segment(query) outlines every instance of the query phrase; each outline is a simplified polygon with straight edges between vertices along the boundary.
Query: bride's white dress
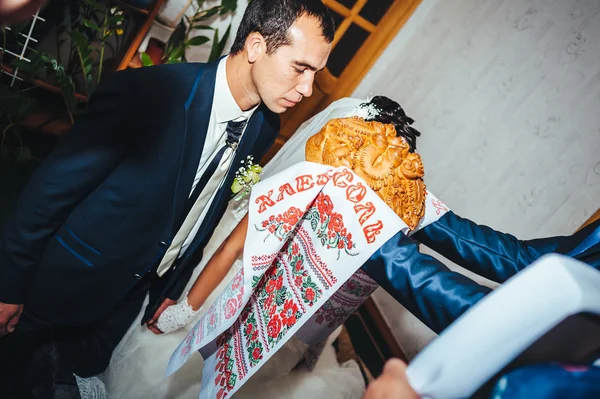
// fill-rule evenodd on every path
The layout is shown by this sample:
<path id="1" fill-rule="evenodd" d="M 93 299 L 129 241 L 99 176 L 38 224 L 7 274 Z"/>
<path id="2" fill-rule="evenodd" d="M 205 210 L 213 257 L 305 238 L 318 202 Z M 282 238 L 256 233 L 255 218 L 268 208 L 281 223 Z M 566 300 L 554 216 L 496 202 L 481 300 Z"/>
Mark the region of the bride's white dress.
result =
<path id="1" fill-rule="evenodd" d="M 200 354 L 196 354 L 184 366 L 168 379 L 164 377 L 167 364 L 172 353 L 203 313 L 202 309 L 208 309 L 242 265 L 239 260 L 223 281 L 207 300 L 196 319 L 185 328 L 176 332 L 157 336 L 140 324 L 140 314 L 115 351 L 110 364 L 103 376 L 109 398 L 122 399 L 168 399 L 197 398 L 200 390 L 203 361 Z M 331 343 L 336 337 L 335 333 L 329 340 L 315 368 L 310 372 L 304 366 L 295 367 L 304 356 L 306 345 L 293 338 L 264 365 L 233 397 L 239 399 L 259 397 L 265 399 L 324 397 L 331 399 L 362 399 L 365 388 L 360 370 L 354 361 L 339 365 Z M 335 102 L 322 112 L 303 124 L 290 140 L 264 168 L 262 180 L 283 170 L 296 163 L 304 161 L 304 150 L 306 141 L 331 119 L 348 116 L 363 101 L 356 99 L 343 99 Z M 247 198 L 241 201 L 232 200 L 223 218 L 205 250 L 202 262 L 196 269 L 184 293 L 189 290 L 202 269 L 215 251 L 247 212 Z"/>

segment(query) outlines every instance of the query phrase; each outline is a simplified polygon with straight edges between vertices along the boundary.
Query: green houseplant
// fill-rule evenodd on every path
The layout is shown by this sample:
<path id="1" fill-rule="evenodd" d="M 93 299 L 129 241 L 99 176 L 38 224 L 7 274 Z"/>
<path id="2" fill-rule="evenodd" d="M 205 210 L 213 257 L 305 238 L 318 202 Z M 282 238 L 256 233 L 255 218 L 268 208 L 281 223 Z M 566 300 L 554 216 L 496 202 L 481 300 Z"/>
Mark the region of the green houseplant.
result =
<path id="1" fill-rule="evenodd" d="M 65 110 L 72 124 L 75 114 L 81 109 L 82 101 L 102 78 L 108 48 L 114 56 L 116 46 L 122 44 L 120 37 L 124 32 L 125 13 L 117 7 L 94 0 L 53 0 L 49 5 L 56 13 L 55 18 L 45 22 L 55 29 L 56 49 L 52 54 L 47 50 L 41 51 L 26 44 L 30 22 L 2 29 L 2 49 L 7 49 L 7 42 L 20 49 L 24 47 L 27 51 L 26 59 L 9 55 L 18 51 L 0 51 L 0 66 L 5 71 L 18 70 L 24 81 L 20 83 L 14 79 L 0 80 L 0 160 L 23 162 L 31 159 L 31 151 L 23 143 L 21 136 L 23 122 L 38 109 L 39 103 L 34 95 L 39 85 L 35 82 L 45 82 L 47 87 L 55 87 L 61 94 Z M 41 123 L 46 124 L 52 120 Z"/>
<path id="2" fill-rule="evenodd" d="M 208 25 L 207 22 L 216 16 L 223 16 L 234 13 L 237 8 L 237 0 L 222 0 L 221 4 L 205 9 L 202 8 L 206 0 L 196 0 L 196 13 L 190 17 L 185 15 L 173 32 L 165 46 L 165 50 L 161 59 L 161 63 L 178 63 L 187 62 L 186 55 L 186 50 L 191 47 L 203 45 L 213 40 L 210 55 L 208 61 L 212 61 L 218 58 L 222 53 L 230 35 L 232 25 L 231 21 L 222 37 L 219 36 L 219 30 Z M 153 62 L 147 53 L 142 53 L 141 58 L 143 66 L 152 66 Z M 213 31 L 212 37 L 201 35 L 191 37 L 192 33 L 199 31 Z"/>

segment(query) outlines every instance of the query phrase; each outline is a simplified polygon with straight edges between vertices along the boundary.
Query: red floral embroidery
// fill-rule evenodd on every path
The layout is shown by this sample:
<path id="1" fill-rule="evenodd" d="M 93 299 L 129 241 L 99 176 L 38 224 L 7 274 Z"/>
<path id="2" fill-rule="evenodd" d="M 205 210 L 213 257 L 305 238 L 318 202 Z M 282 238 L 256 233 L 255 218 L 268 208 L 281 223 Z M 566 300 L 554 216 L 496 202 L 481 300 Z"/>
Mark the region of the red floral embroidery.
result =
<path id="1" fill-rule="evenodd" d="M 298 243 L 294 242 L 293 241 L 291 248 L 291 254 L 294 255 L 298 255 L 300 250 Z"/>
<path id="2" fill-rule="evenodd" d="M 262 228 L 256 227 L 257 231 L 263 231 L 268 230 L 270 234 L 275 235 L 282 242 L 303 216 L 304 212 L 298 208 L 294 207 L 290 207 L 288 210 L 278 215 L 272 215 L 261 223 Z"/>
<path id="3" fill-rule="evenodd" d="M 263 357 L 263 347 L 261 342 L 259 342 L 258 337 L 259 332 L 258 332 L 255 314 L 251 313 L 245 322 L 245 328 L 243 329 L 244 335 L 247 340 L 247 351 L 249 355 L 250 366 L 256 366 Z"/>
<path id="4" fill-rule="evenodd" d="M 303 215 L 303 213 L 300 209 L 293 207 L 283 213 L 281 217 L 283 222 L 291 226 L 293 226 L 297 224 L 300 219 Z"/>
<path id="5" fill-rule="evenodd" d="M 284 325 L 288 327 L 292 327 L 297 321 L 296 315 L 299 310 L 297 305 L 290 298 L 284 305 L 284 309 L 280 312 L 280 316 Z"/>
<path id="6" fill-rule="evenodd" d="M 330 198 L 329 196 L 322 194 L 324 193 L 319 193 L 319 194 L 315 200 L 314 204 L 317 208 L 322 218 L 323 218 L 322 221 L 324 221 L 324 217 L 332 212 L 333 208 L 333 203 Z"/>
<path id="7" fill-rule="evenodd" d="M 275 280 L 271 280 L 267 283 L 266 290 L 268 293 L 272 293 L 275 291 L 276 291 L 277 284 Z"/>
<path id="8" fill-rule="evenodd" d="M 266 309 L 270 308 L 273 303 L 275 299 L 275 294 L 271 293 L 265 298 L 264 305 L 265 309 Z"/>
<path id="9" fill-rule="evenodd" d="M 303 227 L 297 227 L 303 217 L 309 225 L 308 229 L 314 231 L 322 246 L 352 255 L 349 251 L 354 247 L 351 236 L 345 227 L 343 215 L 335 212 L 333 202 L 329 196 L 320 193 L 312 204 L 303 210 L 293 207 L 277 215 L 270 215 L 267 219 L 256 225 L 257 231 L 267 231 L 285 243 L 277 256 L 262 259 L 259 265 L 264 274 L 252 278 L 253 297 L 245 307 L 239 320 L 240 335 L 244 336 L 243 344 L 244 362 L 252 367 L 259 365 L 265 353 L 278 344 L 303 316 L 307 306 L 314 306 L 324 294 L 321 283 L 330 289 L 322 275 L 327 269 L 324 264 L 315 265 L 319 257 L 313 258 L 313 241 L 305 241 L 298 231 L 303 231 L 309 234 Z M 224 351 L 222 364 L 224 378 L 218 382 L 226 385 L 236 376 L 227 374 L 226 359 L 233 364 L 239 360 L 231 358 Z M 241 301 L 235 300 L 235 296 L 226 303 L 225 311 L 227 315 L 232 314 Z M 233 287 L 243 286 L 243 277 L 239 282 L 234 280 Z M 225 389 L 225 396 L 231 390 Z M 240 370 L 239 378 L 244 379 Z M 233 372 L 239 372 L 234 367 Z"/>
<path id="10" fill-rule="evenodd" d="M 329 220 L 328 229 L 329 230 L 333 232 L 337 232 L 342 233 L 342 229 L 347 230 L 344 228 L 342 215 L 338 213 L 332 213 Z"/>
<path id="11" fill-rule="evenodd" d="M 287 249 L 287 253 L 288 263 L 290 263 L 293 280 L 296 287 L 300 288 L 301 295 L 301 299 L 311 307 L 321 295 L 321 290 L 311 279 L 311 277 L 305 267 L 304 258 L 304 254 L 300 253 L 300 245 L 296 242 L 293 243 L 283 250 Z M 307 297 L 306 293 L 309 288 L 311 291 Z"/>
<path id="12" fill-rule="evenodd" d="M 282 322 L 278 315 L 274 315 L 271 319 L 268 324 L 267 329 L 268 336 L 274 339 L 276 339 L 279 335 L 281 331 L 282 326 Z"/>
<path id="13" fill-rule="evenodd" d="M 217 394 L 217 398 L 225 398 L 235 385 L 237 380 L 237 374 L 233 373 L 233 362 L 231 358 L 233 350 L 231 343 L 230 345 L 231 334 L 227 333 L 223 333 L 219 338 L 218 344 L 220 347 L 216 355 L 218 360 L 214 370 L 219 373 L 215 380 L 215 385 L 221 388 Z"/>
<path id="14" fill-rule="evenodd" d="M 310 288 L 307 288 L 305 292 L 305 296 L 308 301 L 313 302 L 315 298 L 315 293 L 314 289 L 309 287 Z"/>
<path id="15" fill-rule="evenodd" d="M 320 240 L 322 245 L 329 249 L 336 249 L 340 251 L 344 250 L 348 255 L 355 256 L 356 254 L 349 252 L 354 246 L 351 235 L 344 226 L 343 217 L 342 215 L 333 211 L 333 206 L 330 197 L 320 192 L 313 204 L 307 211 L 305 218 L 310 221 L 310 226 Z"/>

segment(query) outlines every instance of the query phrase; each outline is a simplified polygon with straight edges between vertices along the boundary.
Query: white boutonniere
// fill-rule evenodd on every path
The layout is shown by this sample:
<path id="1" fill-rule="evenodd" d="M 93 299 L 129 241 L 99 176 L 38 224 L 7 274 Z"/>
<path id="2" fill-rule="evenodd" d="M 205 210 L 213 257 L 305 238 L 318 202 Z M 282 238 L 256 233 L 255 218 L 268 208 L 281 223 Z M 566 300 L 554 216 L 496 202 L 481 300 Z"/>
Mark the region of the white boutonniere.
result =
<path id="1" fill-rule="evenodd" d="M 246 159 L 241 161 L 242 166 L 237 170 L 235 176 L 231 189 L 233 196 L 240 200 L 246 196 L 251 190 L 252 186 L 260 181 L 260 175 L 262 171 L 262 167 L 260 165 L 253 163 L 253 156 L 249 155 Z"/>

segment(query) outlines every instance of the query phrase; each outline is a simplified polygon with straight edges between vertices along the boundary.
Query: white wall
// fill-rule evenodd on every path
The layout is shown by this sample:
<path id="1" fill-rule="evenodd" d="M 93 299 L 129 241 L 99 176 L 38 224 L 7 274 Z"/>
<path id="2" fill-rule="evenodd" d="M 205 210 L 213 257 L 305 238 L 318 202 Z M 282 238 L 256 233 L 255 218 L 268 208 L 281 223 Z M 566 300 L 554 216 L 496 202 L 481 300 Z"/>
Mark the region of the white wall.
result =
<path id="1" fill-rule="evenodd" d="M 242 19 L 243 15 L 249 0 L 237 0 L 237 8 L 235 14 L 221 17 L 216 17 L 212 20 L 207 22 L 206 25 L 209 25 L 219 30 L 219 37 L 222 38 L 230 22 L 232 21 L 232 26 L 230 35 L 223 54 L 227 54 L 235 38 L 236 31 Z M 196 30 L 191 36 L 207 36 L 211 38 L 211 41 L 201 46 L 194 47 L 189 49 L 186 54 L 188 61 L 203 62 L 207 61 L 211 51 L 212 43 L 213 31 L 203 30 Z M 209 8 L 215 5 L 221 4 L 221 0 L 209 0 L 204 3 L 204 8 Z M 196 11 L 195 1 L 185 14 L 192 16 Z"/>
<path id="2" fill-rule="evenodd" d="M 423 133 L 418 148 L 424 159 L 428 186 L 453 209 L 480 222 L 527 237 L 572 232 L 600 207 L 600 0 L 424 0 L 421 6 L 398 35 L 357 89 L 354 96 L 364 97 L 370 94 L 384 94 L 396 99 L 417 122 L 415 126 Z"/>
<path id="3" fill-rule="evenodd" d="M 354 93 L 357 98 L 382 93 L 400 102 L 408 114 L 416 120 L 415 127 L 422 132 L 418 148 L 424 159 L 427 187 L 459 214 L 525 238 L 571 233 L 600 207 L 600 0 L 424 0 L 409 22 L 399 33 Z M 384 293 L 378 292 L 375 296 L 409 356 L 413 355 L 434 336 Z"/>

